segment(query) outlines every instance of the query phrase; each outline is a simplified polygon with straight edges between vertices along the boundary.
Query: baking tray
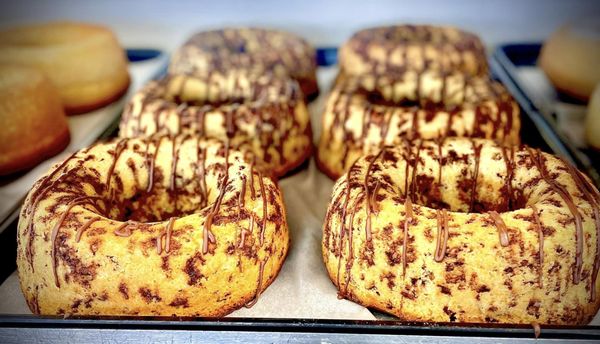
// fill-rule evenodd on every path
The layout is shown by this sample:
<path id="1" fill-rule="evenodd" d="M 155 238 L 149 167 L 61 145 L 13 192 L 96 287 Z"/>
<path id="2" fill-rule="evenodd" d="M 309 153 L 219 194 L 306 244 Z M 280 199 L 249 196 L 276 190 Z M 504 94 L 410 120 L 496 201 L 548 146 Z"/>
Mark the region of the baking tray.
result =
<path id="1" fill-rule="evenodd" d="M 593 180 L 596 186 L 600 188 L 600 153 L 581 144 L 577 145 L 572 142 L 567 135 L 565 125 L 561 126 L 559 120 L 559 106 L 567 105 L 585 113 L 585 105 L 577 102 L 557 92 L 544 76 L 542 71 L 537 66 L 537 60 L 542 47 L 542 43 L 512 43 L 498 46 L 493 53 L 492 62 L 495 74 L 499 79 L 509 90 L 518 102 L 537 131 L 555 154 L 562 156 L 574 163 Z M 522 130 L 522 136 L 526 144 L 530 131 Z M 539 94 L 532 89 L 532 83 L 545 91 Z"/>
<path id="2" fill-rule="evenodd" d="M 0 315 L 0 343 L 42 342 L 62 342 L 67 339 L 78 342 L 94 343 L 117 342 L 175 342 L 179 343 L 208 342 L 352 342 L 382 343 L 405 341 L 425 341 L 435 343 L 455 343 L 468 339 L 480 342 L 528 342 L 535 339 L 532 326 L 494 324 L 412 323 L 400 321 L 385 315 L 376 313 L 378 320 L 363 321 L 308 319 L 229 318 L 216 319 L 212 318 L 111 317 L 57 317 L 22 315 Z M 543 326 L 540 340 L 567 342 L 600 342 L 600 326 Z M 527 108 L 523 108 L 522 122 L 525 143 L 543 150 L 558 153 L 556 142 L 551 140 L 554 136 L 542 133 Z M 16 220 L 0 236 L 0 257 L 11 264 L 2 265 L 2 281 L 15 270 L 16 240 Z M 336 64 L 336 48 L 323 48 L 316 50 L 319 66 L 330 66 Z M 109 130 L 104 133 L 105 138 L 114 135 L 117 129 L 118 117 Z M 491 60 L 492 71 L 502 73 L 497 62 Z M 570 159 L 576 159 L 567 152 L 563 155 Z M 327 94 L 328 89 L 321 89 L 322 94 Z"/>

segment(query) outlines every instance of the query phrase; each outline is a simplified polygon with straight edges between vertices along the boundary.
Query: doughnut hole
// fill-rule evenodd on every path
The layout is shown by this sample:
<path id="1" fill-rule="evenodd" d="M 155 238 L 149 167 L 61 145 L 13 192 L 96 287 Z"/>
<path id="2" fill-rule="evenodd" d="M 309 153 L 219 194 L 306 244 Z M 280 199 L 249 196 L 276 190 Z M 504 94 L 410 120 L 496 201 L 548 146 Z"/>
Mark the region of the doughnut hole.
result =
<path id="1" fill-rule="evenodd" d="M 150 158 L 146 159 L 146 146 L 143 141 L 131 141 L 119 156 L 109 183 L 106 183 L 107 174 L 102 174 L 100 179 L 96 177 L 97 173 L 90 169 L 91 178 L 87 179 L 88 183 L 85 192 L 89 195 L 100 195 L 102 199 L 99 203 L 104 206 L 96 208 L 103 216 L 118 221 L 156 222 L 167 220 L 171 217 L 180 217 L 200 212 L 209 207 L 215 202 L 220 192 L 219 185 L 225 174 L 224 146 L 220 145 L 218 149 L 212 148 L 204 153 L 202 149 L 198 150 L 196 140 L 175 141 L 175 149 L 172 140 L 162 139 L 158 149 L 157 161 L 164 161 L 160 164 L 154 164 L 154 169 L 150 168 L 153 154 L 160 139 L 158 138 L 149 145 Z M 102 160 L 97 171 L 109 171 L 114 159 Z M 240 159 L 239 154 L 231 153 L 230 164 L 236 159 Z M 197 163 L 198 154 L 207 156 Z M 117 143 L 109 152 L 113 157 L 114 149 L 119 147 Z M 177 163 L 174 163 L 174 155 L 177 155 Z M 204 163 L 205 174 L 201 172 Z M 103 189 L 102 192 L 95 192 L 99 188 Z M 212 161 L 211 165 L 202 161 Z M 102 185 L 110 186 L 104 189 Z M 95 154 L 93 149 L 90 153 Z"/>

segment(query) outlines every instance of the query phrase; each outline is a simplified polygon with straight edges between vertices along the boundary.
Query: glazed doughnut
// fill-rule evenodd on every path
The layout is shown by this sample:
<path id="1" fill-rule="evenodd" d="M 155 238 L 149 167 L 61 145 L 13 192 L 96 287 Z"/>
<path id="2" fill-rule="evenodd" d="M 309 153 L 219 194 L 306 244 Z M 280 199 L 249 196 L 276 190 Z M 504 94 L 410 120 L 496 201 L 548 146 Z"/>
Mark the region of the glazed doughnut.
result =
<path id="1" fill-rule="evenodd" d="M 134 137 L 158 133 L 165 134 L 192 133 L 225 141 L 229 139 L 233 148 L 248 144 L 253 152 L 254 157 L 276 176 L 280 176 L 300 165 L 311 153 L 312 138 L 309 114 L 297 84 L 293 79 L 276 77 L 269 73 L 253 78 L 250 73 L 237 71 L 224 74 L 213 73 L 205 77 L 194 77 L 183 75 L 171 75 L 157 81 L 152 81 L 136 94 L 125 108 L 120 126 L 120 137 Z"/>
<path id="2" fill-rule="evenodd" d="M 461 73 L 440 74 L 434 71 L 417 72 L 412 70 L 387 76 L 373 76 L 367 75 L 355 77 L 341 76 L 331 92 L 327 101 L 322 121 L 322 129 L 317 156 L 317 163 L 321 170 L 333 179 L 337 178 L 361 155 L 378 149 L 383 145 L 391 145 L 399 143 L 404 138 L 438 139 L 449 136 L 463 136 L 489 138 L 514 145 L 519 142 L 520 120 L 519 107 L 502 85 L 483 77 L 468 77 Z"/>
<path id="3" fill-rule="evenodd" d="M 281 193 L 276 183 L 244 159 L 243 154 L 218 141 L 179 136 L 172 138 L 162 136 L 143 139 L 122 139 L 94 145 L 71 156 L 38 181 L 28 195 L 21 211 L 18 230 L 17 264 L 21 287 L 30 308 L 34 314 L 223 316 L 240 307 L 253 305 L 260 294 L 276 277 L 286 256 L 289 243 L 288 229 Z"/>
<path id="4" fill-rule="evenodd" d="M 484 46 L 476 35 L 450 27 L 440 27 L 425 25 L 400 25 L 365 29 L 354 34 L 340 49 L 339 58 L 341 72 L 350 75 L 377 74 L 384 74 L 394 72 L 402 72 L 408 69 L 417 70 L 433 70 L 447 72 L 460 72 L 468 75 L 479 76 L 487 75 L 488 71 L 487 60 Z"/>
<path id="5" fill-rule="evenodd" d="M 539 65 L 550 80 L 559 91 L 572 97 L 587 102 L 595 87 L 600 81 L 600 23 L 597 17 L 589 17 L 564 25 L 552 34 L 544 44 L 540 53 Z"/>
<path id="6" fill-rule="evenodd" d="M 406 321 L 531 323 L 568 325 L 585 324 L 591 320 L 600 306 L 598 270 L 600 266 L 599 213 L 600 194 L 587 177 L 561 159 L 528 147 L 505 147 L 486 139 L 448 138 L 444 141 L 418 140 L 385 147 L 375 154 L 359 158 L 336 183 L 324 225 L 323 256 L 331 279 L 338 288 L 340 296 L 395 315 Z"/>
<path id="7" fill-rule="evenodd" d="M 202 76 L 215 72 L 225 73 L 234 70 L 246 70 L 260 75 L 266 72 L 272 72 L 279 76 L 288 76 L 297 80 L 303 93 L 307 99 L 314 99 L 318 94 L 318 87 L 316 77 L 316 54 L 314 48 L 303 38 L 287 32 L 257 28 L 227 28 L 219 30 L 200 32 L 195 34 L 178 50 L 173 55 L 169 69 L 169 73 L 180 74 L 190 74 Z"/>
<path id="8" fill-rule="evenodd" d="M 13 63 L 39 68 L 45 73 L 58 89 L 66 112 L 72 114 L 87 112 L 110 103 L 121 97 L 127 90 L 130 81 L 125 54 L 111 31 L 101 26 L 71 22 L 51 22 L 14 28 L 0 32 L 0 62 Z"/>
<path id="9" fill-rule="evenodd" d="M 17 65 L 0 65 L 0 128 L 0 175 L 5 175 L 30 168 L 44 160 L 62 151 L 70 141 L 69 127 L 57 91 L 50 81 L 38 70 Z"/>

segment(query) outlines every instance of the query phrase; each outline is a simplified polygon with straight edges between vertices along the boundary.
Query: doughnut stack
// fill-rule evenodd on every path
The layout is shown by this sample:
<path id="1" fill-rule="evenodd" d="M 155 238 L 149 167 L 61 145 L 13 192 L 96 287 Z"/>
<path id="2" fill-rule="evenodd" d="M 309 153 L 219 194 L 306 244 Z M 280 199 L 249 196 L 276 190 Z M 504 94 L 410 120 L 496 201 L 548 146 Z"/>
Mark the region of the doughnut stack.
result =
<path id="1" fill-rule="evenodd" d="M 28 195 L 20 215 L 17 260 L 21 287 L 32 313 L 52 315 L 108 315 L 223 316 L 241 307 L 254 305 L 262 292 L 274 281 L 287 255 L 290 240 L 283 199 L 276 180 L 302 164 L 311 154 L 312 133 L 305 101 L 317 95 L 315 52 L 303 39 L 290 34 L 272 30 L 243 28 L 201 32 L 191 37 L 173 56 L 167 75 L 146 85 L 134 95 L 123 111 L 118 139 L 102 142 L 75 153 L 52 169 L 36 183 Z"/>
<path id="2" fill-rule="evenodd" d="M 326 104 L 317 157 L 319 169 L 336 181 L 323 228 L 322 253 L 327 270 L 341 297 L 393 315 L 405 321 L 585 325 L 594 317 L 600 306 L 598 273 L 600 269 L 600 194 L 590 179 L 565 160 L 519 144 L 519 108 L 503 86 L 488 78 L 485 52 L 479 39 L 472 34 L 452 28 L 425 26 L 391 26 L 364 30 L 357 33 L 340 49 L 340 72 Z"/>
<path id="3" fill-rule="evenodd" d="M 360 155 L 372 152 L 384 145 L 397 144 L 404 138 L 442 139 L 453 136 L 488 138 L 509 144 L 518 144 L 520 125 L 518 106 L 502 85 L 489 79 L 487 62 L 484 48 L 477 36 L 454 28 L 404 25 L 368 29 L 357 32 L 341 48 L 339 53 L 340 71 L 326 104 L 322 120 L 323 128 L 318 147 L 317 160 L 319 168 L 333 179 L 338 178 Z"/>

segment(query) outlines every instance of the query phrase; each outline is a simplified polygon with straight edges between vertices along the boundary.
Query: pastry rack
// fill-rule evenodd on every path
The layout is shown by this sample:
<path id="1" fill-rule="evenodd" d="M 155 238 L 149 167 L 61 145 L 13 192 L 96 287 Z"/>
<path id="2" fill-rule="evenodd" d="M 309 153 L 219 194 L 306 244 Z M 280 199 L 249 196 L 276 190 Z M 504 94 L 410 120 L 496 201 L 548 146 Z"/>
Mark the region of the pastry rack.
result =
<path id="1" fill-rule="evenodd" d="M 342 342 L 393 343 L 408 341 L 425 341 L 435 343 L 459 343 L 466 339 L 484 343 L 524 343 L 534 341 L 534 329 L 530 326 L 512 326 L 500 324 L 408 323 L 376 313 L 378 320 L 365 321 L 305 319 L 221 318 L 103 317 L 58 317 L 23 315 L 0 315 L 0 343 L 47 342 L 62 342 L 66 338 L 72 341 L 89 343 L 168 342 L 178 343 L 211 342 Z M 573 149 L 539 111 L 534 107 L 507 70 L 501 54 L 497 52 L 490 62 L 494 75 L 502 81 L 515 96 L 522 109 L 522 130 L 524 143 L 565 156 L 583 169 L 586 165 L 577 151 Z M 600 326 L 544 326 L 539 341 L 572 343 L 600 342 Z M 16 240 L 16 219 L 0 235 L 1 257 L 5 263 L 0 271 L 0 279 L 3 280 L 15 270 Z M 336 63 L 336 48 L 320 48 L 318 52 L 318 63 L 322 66 L 328 66 Z M 104 132 L 100 137 L 109 137 L 117 131 L 118 116 Z M 588 164 L 589 168 L 595 169 L 594 164 Z"/>

